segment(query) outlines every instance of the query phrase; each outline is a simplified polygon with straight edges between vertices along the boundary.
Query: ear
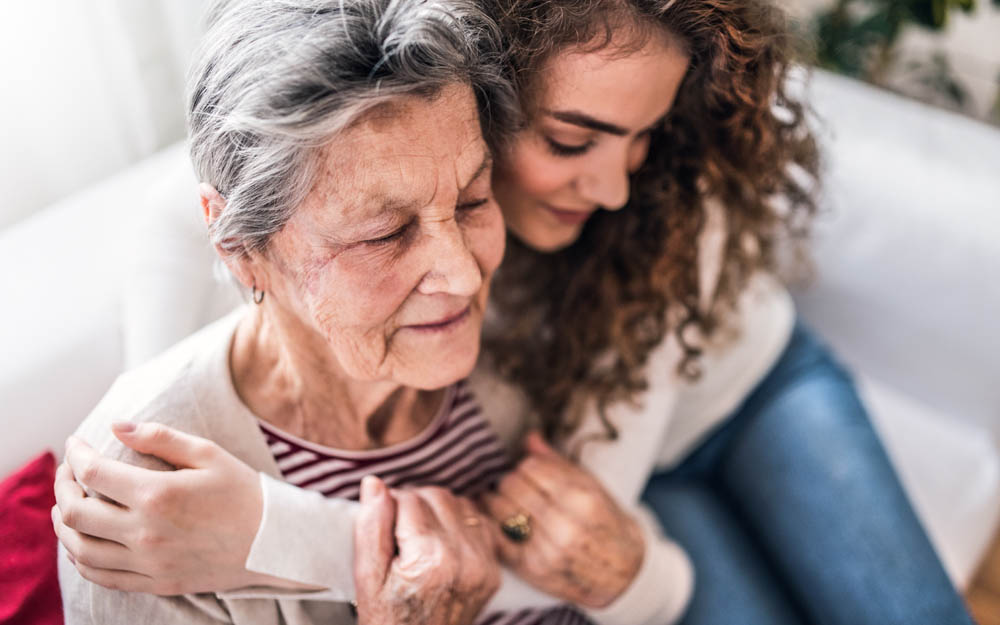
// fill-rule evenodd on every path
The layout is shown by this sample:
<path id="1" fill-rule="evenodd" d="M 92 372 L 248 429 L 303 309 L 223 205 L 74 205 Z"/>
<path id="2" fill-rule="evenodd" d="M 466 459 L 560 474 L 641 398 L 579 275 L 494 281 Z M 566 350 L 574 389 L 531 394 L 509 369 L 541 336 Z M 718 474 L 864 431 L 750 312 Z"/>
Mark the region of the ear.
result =
<path id="1" fill-rule="evenodd" d="M 207 226 L 211 226 L 221 215 L 226 205 L 226 201 L 216 189 L 212 185 L 203 182 L 198 184 L 198 192 L 205 222 Z"/>
<path id="2" fill-rule="evenodd" d="M 229 270 L 244 287 L 251 290 L 255 285 L 259 289 L 265 289 L 266 285 L 257 280 L 257 274 L 263 272 L 255 271 L 257 264 L 248 252 L 228 250 L 215 243 L 215 251 L 225 264 Z M 226 206 L 226 200 L 212 185 L 203 182 L 198 184 L 198 192 L 206 226 L 211 226 L 222 214 Z"/>

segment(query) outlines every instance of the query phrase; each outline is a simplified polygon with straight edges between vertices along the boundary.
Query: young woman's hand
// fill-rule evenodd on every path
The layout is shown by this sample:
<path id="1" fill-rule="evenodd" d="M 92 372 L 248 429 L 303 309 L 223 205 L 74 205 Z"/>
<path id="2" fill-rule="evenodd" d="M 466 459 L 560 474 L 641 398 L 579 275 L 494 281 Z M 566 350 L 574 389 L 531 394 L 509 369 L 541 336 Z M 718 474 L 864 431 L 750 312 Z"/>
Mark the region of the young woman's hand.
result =
<path id="1" fill-rule="evenodd" d="M 361 484 L 361 509 L 355 525 L 355 582 L 359 623 L 366 625 L 398 624 L 403 625 L 465 625 L 473 623 L 501 582 L 493 531 L 474 504 L 443 489 L 434 487 L 389 491 L 378 478 L 367 476 Z"/>
<path id="2" fill-rule="evenodd" d="M 503 563 L 532 585 L 552 595 L 583 606 L 598 608 L 607 606 L 625 590 L 637 574 L 644 556 L 645 544 L 642 532 L 637 522 L 623 511 L 606 492 L 598 480 L 551 448 L 537 432 L 530 432 L 525 439 L 526 458 L 500 481 L 496 492 L 482 495 L 480 502 L 494 520 L 494 527 L 524 514 L 532 531 L 526 540 L 518 542 L 501 533 L 496 540 Z"/>
<path id="3" fill-rule="evenodd" d="M 125 445 L 141 453 L 153 455 L 179 468 L 175 471 L 153 471 L 101 456 L 85 442 L 72 438 L 67 442 L 66 459 L 57 472 L 55 487 L 57 506 L 53 508 L 53 524 L 58 536 L 82 576 L 95 583 L 117 589 L 167 595 L 226 590 L 263 582 L 262 576 L 248 572 L 244 565 L 262 515 L 262 497 L 258 473 L 214 443 L 156 423 L 118 424 L 113 431 Z M 86 496 L 81 484 L 106 498 Z M 267 579 L 268 583 L 294 588 L 294 584 Z"/>

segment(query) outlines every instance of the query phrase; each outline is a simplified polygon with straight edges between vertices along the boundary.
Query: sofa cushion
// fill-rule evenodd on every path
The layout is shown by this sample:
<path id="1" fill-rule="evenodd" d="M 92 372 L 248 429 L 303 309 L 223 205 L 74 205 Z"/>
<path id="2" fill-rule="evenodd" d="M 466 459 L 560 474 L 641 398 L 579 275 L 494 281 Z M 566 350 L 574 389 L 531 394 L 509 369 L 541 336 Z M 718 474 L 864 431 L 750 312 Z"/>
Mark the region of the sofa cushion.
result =
<path id="1" fill-rule="evenodd" d="M 55 504 L 53 485 L 55 470 L 55 457 L 47 451 L 33 460 L 0 483 L 0 562 L 0 623 L 34 625 L 61 624 L 63 615 L 56 568 L 56 538 L 52 528 L 51 509 Z"/>

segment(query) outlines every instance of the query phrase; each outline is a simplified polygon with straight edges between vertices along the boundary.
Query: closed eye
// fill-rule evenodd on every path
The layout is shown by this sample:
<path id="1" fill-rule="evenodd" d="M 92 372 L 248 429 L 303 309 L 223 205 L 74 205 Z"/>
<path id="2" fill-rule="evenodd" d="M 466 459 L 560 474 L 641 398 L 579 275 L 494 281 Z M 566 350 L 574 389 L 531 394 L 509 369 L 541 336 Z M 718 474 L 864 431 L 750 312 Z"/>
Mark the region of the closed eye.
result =
<path id="1" fill-rule="evenodd" d="M 463 211 L 470 211 L 483 206 L 489 202 L 488 198 L 483 198 L 474 200 L 464 203 L 458 205 L 456 209 Z"/>
<path id="2" fill-rule="evenodd" d="M 546 142 L 551 152 L 557 156 L 569 157 L 583 154 L 592 147 L 593 142 L 589 141 L 580 145 L 569 145 L 558 142 L 550 138 L 546 137 Z"/>
<path id="3" fill-rule="evenodd" d="M 365 245 L 378 246 L 389 244 L 403 237 L 409 229 L 411 224 L 408 223 L 392 233 L 382 237 L 362 241 Z"/>

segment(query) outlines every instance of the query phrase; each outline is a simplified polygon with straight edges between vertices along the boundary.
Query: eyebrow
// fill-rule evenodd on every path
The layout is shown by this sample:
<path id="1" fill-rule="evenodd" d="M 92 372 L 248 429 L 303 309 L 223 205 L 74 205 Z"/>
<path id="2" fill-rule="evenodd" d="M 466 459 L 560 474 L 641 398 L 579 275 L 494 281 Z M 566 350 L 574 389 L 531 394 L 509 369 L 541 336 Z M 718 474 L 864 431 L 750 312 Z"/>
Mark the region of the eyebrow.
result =
<path id="1" fill-rule="evenodd" d="M 482 161 L 473 174 L 463 186 L 461 190 L 464 190 L 480 177 L 484 172 L 492 164 L 493 160 L 492 154 L 489 149 L 485 149 L 484 152 Z"/>
<path id="2" fill-rule="evenodd" d="M 600 120 L 579 111 L 553 111 L 547 110 L 545 112 L 558 120 L 571 124 L 617 136 L 625 136 L 629 134 L 628 129 L 622 127 L 611 123 Z"/>

